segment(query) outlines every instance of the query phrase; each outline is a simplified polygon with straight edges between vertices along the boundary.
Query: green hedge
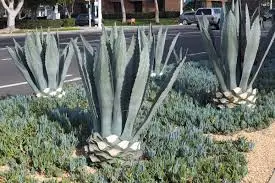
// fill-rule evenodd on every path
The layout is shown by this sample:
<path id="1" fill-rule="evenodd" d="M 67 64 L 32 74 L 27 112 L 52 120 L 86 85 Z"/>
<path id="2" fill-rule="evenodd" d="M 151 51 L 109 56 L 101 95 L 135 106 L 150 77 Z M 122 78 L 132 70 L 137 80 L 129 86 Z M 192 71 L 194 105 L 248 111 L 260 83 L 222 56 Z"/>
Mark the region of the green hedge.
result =
<path id="1" fill-rule="evenodd" d="M 46 28 L 50 27 L 51 28 L 70 27 L 76 26 L 75 25 L 75 19 L 71 18 L 73 19 L 69 19 L 51 20 L 42 19 L 38 20 L 28 20 L 30 19 L 18 20 L 16 22 L 16 27 L 22 29 L 29 29 L 42 28 L 40 27 Z M 5 19 L 0 19 L 0 28 L 5 28 L 7 23 L 7 20 Z"/>
<path id="2" fill-rule="evenodd" d="M 75 26 L 75 19 L 73 18 L 67 18 L 69 19 L 64 19 L 63 22 L 63 27 L 71 27 Z"/>

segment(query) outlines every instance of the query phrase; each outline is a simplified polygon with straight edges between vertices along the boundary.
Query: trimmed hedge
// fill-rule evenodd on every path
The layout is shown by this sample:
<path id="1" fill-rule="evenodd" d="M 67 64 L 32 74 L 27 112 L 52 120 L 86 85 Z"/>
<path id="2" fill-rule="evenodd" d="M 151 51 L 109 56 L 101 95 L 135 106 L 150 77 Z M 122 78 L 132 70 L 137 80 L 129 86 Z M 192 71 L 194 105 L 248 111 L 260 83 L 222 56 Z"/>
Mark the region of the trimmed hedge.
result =
<path id="1" fill-rule="evenodd" d="M 71 18 L 73 19 L 69 19 L 51 20 L 42 19 L 32 20 L 27 19 L 21 20 L 16 20 L 16 27 L 22 29 L 27 29 L 44 28 L 49 28 L 47 27 L 54 28 L 67 27 L 71 27 L 75 26 L 75 19 Z M 7 20 L 5 19 L 0 19 L 0 27 L 1 29 L 5 28 L 7 24 Z"/>
<path id="2" fill-rule="evenodd" d="M 63 22 L 63 27 L 72 27 L 76 25 L 75 23 L 75 19 L 73 18 L 67 18 L 69 19 L 64 19 Z"/>

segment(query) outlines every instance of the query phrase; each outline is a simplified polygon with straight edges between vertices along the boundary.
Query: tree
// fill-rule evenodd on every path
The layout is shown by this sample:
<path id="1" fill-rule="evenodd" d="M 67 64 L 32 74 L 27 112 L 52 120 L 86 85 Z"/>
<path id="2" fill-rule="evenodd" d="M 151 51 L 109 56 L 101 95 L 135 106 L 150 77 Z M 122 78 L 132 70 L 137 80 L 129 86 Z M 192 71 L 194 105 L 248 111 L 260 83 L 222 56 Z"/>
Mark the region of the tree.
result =
<path id="1" fill-rule="evenodd" d="M 159 11 L 158 0 L 154 0 L 155 4 L 155 20 L 156 24 L 159 24 L 160 23 L 159 16 Z"/>
<path id="2" fill-rule="evenodd" d="M 68 15 L 68 16 L 70 19 L 74 11 L 74 8 L 75 0 L 58 0 L 58 4 L 61 4 L 65 10 Z"/>
<path id="3" fill-rule="evenodd" d="M 4 8 L 7 12 L 8 13 L 7 28 L 11 30 L 14 30 L 15 28 L 15 19 L 16 17 L 19 13 L 24 4 L 24 0 L 19 0 L 15 2 L 15 0 L 1 0 L 1 2 Z"/>
<path id="4" fill-rule="evenodd" d="M 120 0 L 121 5 L 122 17 L 122 23 L 126 23 L 126 12 L 124 2 L 124 0 Z"/>

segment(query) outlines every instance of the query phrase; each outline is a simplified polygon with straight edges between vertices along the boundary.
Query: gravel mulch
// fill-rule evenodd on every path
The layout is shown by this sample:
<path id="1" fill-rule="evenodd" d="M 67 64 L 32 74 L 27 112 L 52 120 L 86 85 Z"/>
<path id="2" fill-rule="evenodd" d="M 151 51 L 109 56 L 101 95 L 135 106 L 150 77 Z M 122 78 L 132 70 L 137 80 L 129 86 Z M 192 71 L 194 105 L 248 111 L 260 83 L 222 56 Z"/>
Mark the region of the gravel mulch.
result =
<path id="1" fill-rule="evenodd" d="M 256 145 L 252 151 L 245 154 L 248 164 L 248 174 L 242 181 L 242 183 L 265 183 L 269 182 L 275 168 L 275 122 L 270 125 L 270 127 L 259 131 L 252 132 L 248 132 L 242 131 L 233 135 L 227 135 L 229 136 L 221 135 L 210 135 L 213 139 L 218 141 L 231 140 L 236 140 L 240 137 L 244 137 L 248 140 L 251 141 Z"/>

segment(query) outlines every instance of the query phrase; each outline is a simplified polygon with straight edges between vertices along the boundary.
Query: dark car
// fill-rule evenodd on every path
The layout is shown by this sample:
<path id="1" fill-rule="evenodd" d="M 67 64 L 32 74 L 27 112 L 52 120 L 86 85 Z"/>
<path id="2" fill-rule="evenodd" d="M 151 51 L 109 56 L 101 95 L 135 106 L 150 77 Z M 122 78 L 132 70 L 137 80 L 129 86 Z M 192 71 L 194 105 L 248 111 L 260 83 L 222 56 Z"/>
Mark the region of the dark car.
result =
<path id="1" fill-rule="evenodd" d="M 189 25 L 193 23 L 196 23 L 197 20 L 195 15 L 195 11 L 190 11 L 192 12 L 185 12 L 180 15 L 179 19 L 179 23 L 182 23 L 184 25 Z"/>
<path id="2" fill-rule="evenodd" d="M 85 14 L 79 14 L 76 19 L 76 25 L 80 26 L 89 25 L 89 14 L 87 13 Z M 97 22 L 94 16 L 92 14 L 92 18 L 91 20 L 92 26 L 96 25 L 97 23 Z"/>

